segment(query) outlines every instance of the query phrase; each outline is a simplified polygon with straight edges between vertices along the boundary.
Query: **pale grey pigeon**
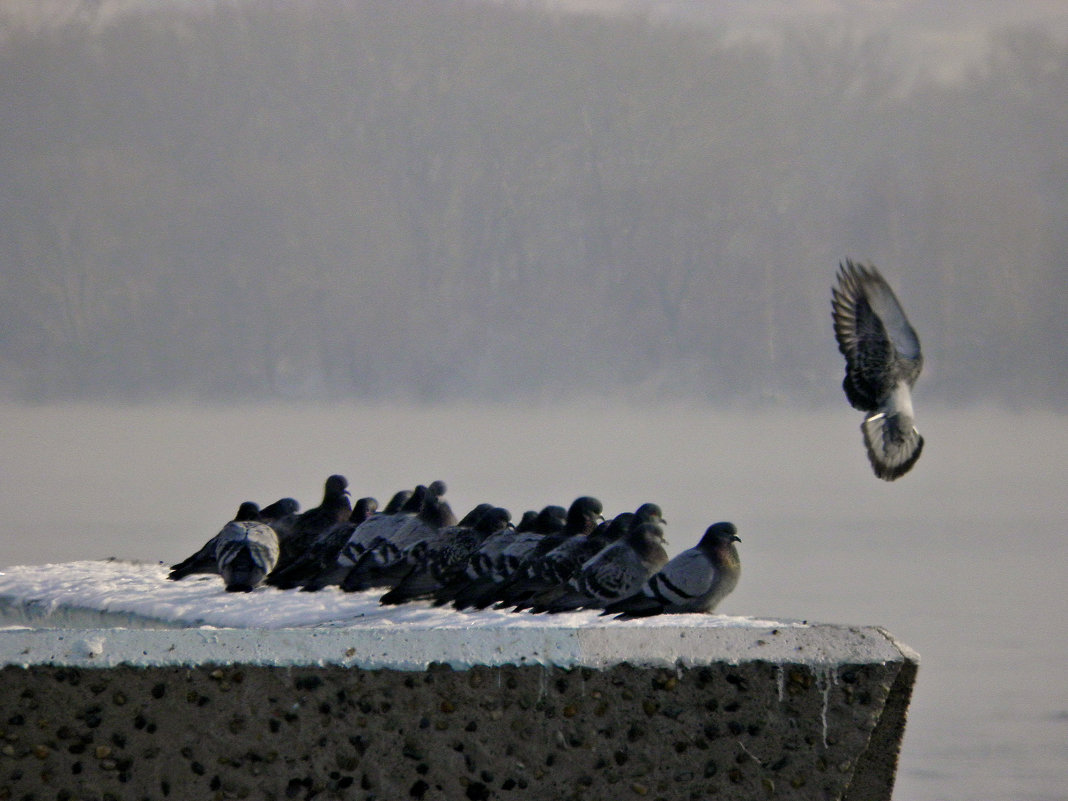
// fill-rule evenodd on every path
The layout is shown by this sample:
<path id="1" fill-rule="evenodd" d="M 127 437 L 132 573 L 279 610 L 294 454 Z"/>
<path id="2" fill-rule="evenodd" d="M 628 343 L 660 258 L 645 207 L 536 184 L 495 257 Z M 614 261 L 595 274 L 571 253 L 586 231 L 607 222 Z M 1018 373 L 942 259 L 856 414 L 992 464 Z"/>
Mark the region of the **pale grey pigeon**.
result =
<path id="1" fill-rule="evenodd" d="M 711 613 L 718 603 L 734 589 L 739 579 L 741 567 L 738 553 L 733 543 L 740 541 L 736 534 L 736 527 L 730 522 L 719 522 L 708 528 L 697 546 L 684 551 L 669 561 L 643 584 L 640 591 L 622 600 L 605 605 L 604 615 L 620 613 L 622 617 L 640 617 L 666 613 Z"/>
<path id="2" fill-rule="evenodd" d="M 279 544 L 276 532 L 268 524 L 252 521 L 232 521 L 225 526 L 218 536 L 216 547 L 217 570 L 224 580 L 227 592 L 250 592 L 261 584 L 277 563 L 279 556 Z"/>

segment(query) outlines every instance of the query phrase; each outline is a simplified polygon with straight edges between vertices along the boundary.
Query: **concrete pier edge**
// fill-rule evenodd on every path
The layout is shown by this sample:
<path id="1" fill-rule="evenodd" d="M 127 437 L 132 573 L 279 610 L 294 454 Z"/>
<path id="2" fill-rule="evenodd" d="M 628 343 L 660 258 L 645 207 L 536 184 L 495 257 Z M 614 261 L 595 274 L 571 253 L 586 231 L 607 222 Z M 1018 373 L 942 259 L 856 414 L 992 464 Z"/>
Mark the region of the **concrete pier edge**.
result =
<path id="1" fill-rule="evenodd" d="M 115 798 L 576 799 L 623 798 L 840 799 L 859 801 L 890 799 L 919 656 L 882 628 L 764 621 L 752 626 L 688 623 L 679 616 L 659 625 L 507 626 L 347 626 L 300 629 L 11 629 L 0 632 L 0 789 L 1 798 Z"/>

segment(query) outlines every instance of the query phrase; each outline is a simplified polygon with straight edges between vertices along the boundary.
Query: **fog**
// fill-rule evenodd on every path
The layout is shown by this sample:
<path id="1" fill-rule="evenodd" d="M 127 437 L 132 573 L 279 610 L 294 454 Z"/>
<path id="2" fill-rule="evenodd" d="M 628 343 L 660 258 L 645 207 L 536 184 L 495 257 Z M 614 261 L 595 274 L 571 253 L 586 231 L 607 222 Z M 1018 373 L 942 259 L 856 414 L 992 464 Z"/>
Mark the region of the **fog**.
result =
<path id="1" fill-rule="evenodd" d="M 760 3 L 734 18 L 700 4 L 593 3 L 618 13 L 570 13 L 584 3 L 367 2 L 62 3 L 6 3 L 0 44 L 0 210 L 0 394 L 27 401 L 195 399 L 542 400 L 604 392 L 652 400 L 838 402 L 828 297 L 836 266 L 845 257 L 874 260 L 896 287 L 925 344 L 925 395 L 949 403 L 997 401 L 1016 407 L 1062 406 L 1068 393 L 1066 302 L 1068 235 L 1068 20 L 1054 5 L 1014 3 L 1019 21 L 940 4 L 808 3 L 809 13 L 769 13 L 776 4 Z"/>
<path id="2" fill-rule="evenodd" d="M 247 499 L 265 502 L 291 494 L 307 507 L 317 502 L 325 475 L 339 471 L 348 476 L 354 494 L 385 498 L 397 489 L 439 478 L 447 480 L 449 501 L 460 514 L 483 500 L 508 506 L 514 513 L 588 493 L 600 497 L 610 515 L 656 500 L 665 510 L 671 553 L 691 546 L 709 523 L 726 518 L 738 525 L 743 571 L 738 589 L 720 605 L 725 614 L 883 625 L 922 654 L 922 662 L 906 736 L 896 797 L 907 801 L 1056 799 L 1063 797 L 1068 702 L 1063 677 L 1068 629 L 1063 455 L 1068 449 L 1068 428 L 1061 413 L 920 407 L 919 424 L 929 444 L 912 472 L 890 485 L 872 476 L 861 444 L 857 415 L 843 403 L 824 412 L 721 410 L 699 405 L 628 405 L 596 398 L 570 404 L 417 406 L 337 404 L 227 407 L 58 405 L 4 407 L 0 416 L 0 508 L 5 516 L 0 565 L 118 556 L 172 563 L 192 553 Z"/>
<path id="3" fill-rule="evenodd" d="M 265 503 L 287 494 L 313 506 L 329 473 L 347 474 L 356 497 L 443 478 L 457 512 L 488 499 L 514 512 L 596 494 L 611 515 L 653 500 L 665 507 L 672 553 L 690 546 L 709 523 L 728 518 L 739 526 L 744 577 L 723 612 L 884 625 L 924 655 L 895 797 L 909 801 L 1064 799 L 1068 706 L 1065 690 L 1065 400 L 1068 396 L 1068 26 L 1061 3 L 978 4 L 804 2 L 785 12 L 780 3 L 502 2 L 160 2 L 6 2 L 0 10 L 0 515 L 0 565 L 114 557 L 174 562 L 202 543 L 247 499 Z M 914 396 L 926 450 L 912 472 L 891 485 L 873 478 L 841 383 L 843 364 L 831 334 L 829 292 L 839 260 L 872 259 L 893 284 L 923 342 L 926 364 Z"/>

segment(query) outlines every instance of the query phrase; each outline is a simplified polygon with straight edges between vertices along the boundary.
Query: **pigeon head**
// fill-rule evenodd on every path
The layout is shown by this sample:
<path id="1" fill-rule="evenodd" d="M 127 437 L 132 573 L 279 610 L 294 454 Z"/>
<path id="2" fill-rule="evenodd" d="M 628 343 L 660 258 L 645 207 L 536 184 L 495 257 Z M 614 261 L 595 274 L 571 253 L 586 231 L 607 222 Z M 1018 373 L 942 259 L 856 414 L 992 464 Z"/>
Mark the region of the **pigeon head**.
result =
<path id="1" fill-rule="evenodd" d="M 411 492 L 406 500 L 401 507 L 400 511 L 406 513 L 417 513 L 422 507 L 429 491 L 426 485 L 417 485 Z"/>
<path id="2" fill-rule="evenodd" d="M 492 507 L 481 516 L 474 527 L 479 533 L 491 534 L 504 529 L 510 525 L 511 515 L 507 509 L 500 507 Z"/>
<path id="3" fill-rule="evenodd" d="M 284 497 L 263 508 L 260 513 L 260 519 L 267 522 L 279 519 L 287 516 L 296 514 L 300 508 L 300 504 L 294 499 L 290 497 Z"/>
<path id="4" fill-rule="evenodd" d="M 645 503 L 638 507 L 634 514 L 642 522 L 653 522 L 663 524 L 667 523 L 663 516 L 663 512 L 660 506 L 654 503 Z"/>
<path id="5" fill-rule="evenodd" d="M 241 503 L 238 510 L 233 519 L 235 521 L 241 522 L 244 521 L 258 521 L 260 516 L 260 507 L 255 503 L 250 501 L 246 501 Z"/>
<path id="6" fill-rule="evenodd" d="M 718 522 L 708 528 L 700 541 L 699 546 L 702 550 L 709 551 L 717 550 L 729 546 L 735 542 L 741 542 L 740 538 L 736 535 L 737 530 L 734 524 L 729 522 Z"/>
<path id="7" fill-rule="evenodd" d="M 493 508 L 493 505 L 488 503 L 481 503 L 472 509 L 459 521 L 458 525 L 464 527 L 472 528 L 481 520 L 483 516 Z"/>
<path id="8" fill-rule="evenodd" d="M 636 523 L 636 518 L 634 514 L 629 512 L 624 512 L 617 515 L 609 520 L 599 523 L 591 536 L 596 537 L 606 543 L 613 542 L 623 537 Z"/>
<path id="9" fill-rule="evenodd" d="M 599 521 L 603 519 L 602 515 L 603 507 L 599 500 L 590 496 L 581 496 L 572 503 L 567 512 L 566 529 L 572 533 L 588 534 L 593 531 Z"/>
<path id="10" fill-rule="evenodd" d="M 404 489 L 399 491 L 394 494 L 383 511 L 384 514 L 394 514 L 400 511 L 412 494 L 411 490 Z"/>
<path id="11" fill-rule="evenodd" d="M 633 527 L 626 535 L 626 541 L 636 550 L 640 552 L 652 546 L 657 545 L 663 546 L 666 542 L 664 531 L 658 524 L 650 522 L 644 522 Z"/>
<path id="12" fill-rule="evenodd" d="M 349 517 L 349 521 L 358 525 L 364 521 L 377 511 L 378 503 L 376 499 L 372 497 L 364 497 L 357 500 Z"/>
<path id="13" fill-rule="evenodd" d="M 536 533 L 547 534 L 556 532 L 564 528 L 567 516 L 567 512 L 562 506 L 551 505 L 545 507 L 538 513 L 531 525 L 529 530 Z"/>
<path id="14" fill-rule="evenodd" d="M 523 513 L 519 522 L 516 526 L 516 530 L 521 532 L 531 530 L 537 519 L 539 513 L 534 510 L 528 510 Z"/>
<path id="15" fill-rule="evenodd" d="M 347 488 L 348 484 L 347 480 L 343 475 L 335 474 L 328 477 L 325 483 L 324 495 L 328 497 L 335 497 L 341 495 L 349 495 Z"/>
<path id="16" fill-rule="evenodd" d="M 447 490 L 447 486 L 445 482 L 441 480 L 435 480 L 428 485 L 428 491 L 435 496 L 440 497 L 444 496 Z"/>

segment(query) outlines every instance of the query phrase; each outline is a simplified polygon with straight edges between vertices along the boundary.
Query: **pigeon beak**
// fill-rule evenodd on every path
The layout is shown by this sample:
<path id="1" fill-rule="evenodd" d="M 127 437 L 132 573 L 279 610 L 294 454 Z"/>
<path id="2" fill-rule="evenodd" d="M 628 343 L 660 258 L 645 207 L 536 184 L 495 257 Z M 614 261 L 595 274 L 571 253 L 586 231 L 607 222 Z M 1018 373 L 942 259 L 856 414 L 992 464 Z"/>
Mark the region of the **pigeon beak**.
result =
<path id="1" fill-rule="evenodd" d="M 731 538 L 731 542 L 741 542 L 741 539 L 736 535 L 732 535 Z"/>

